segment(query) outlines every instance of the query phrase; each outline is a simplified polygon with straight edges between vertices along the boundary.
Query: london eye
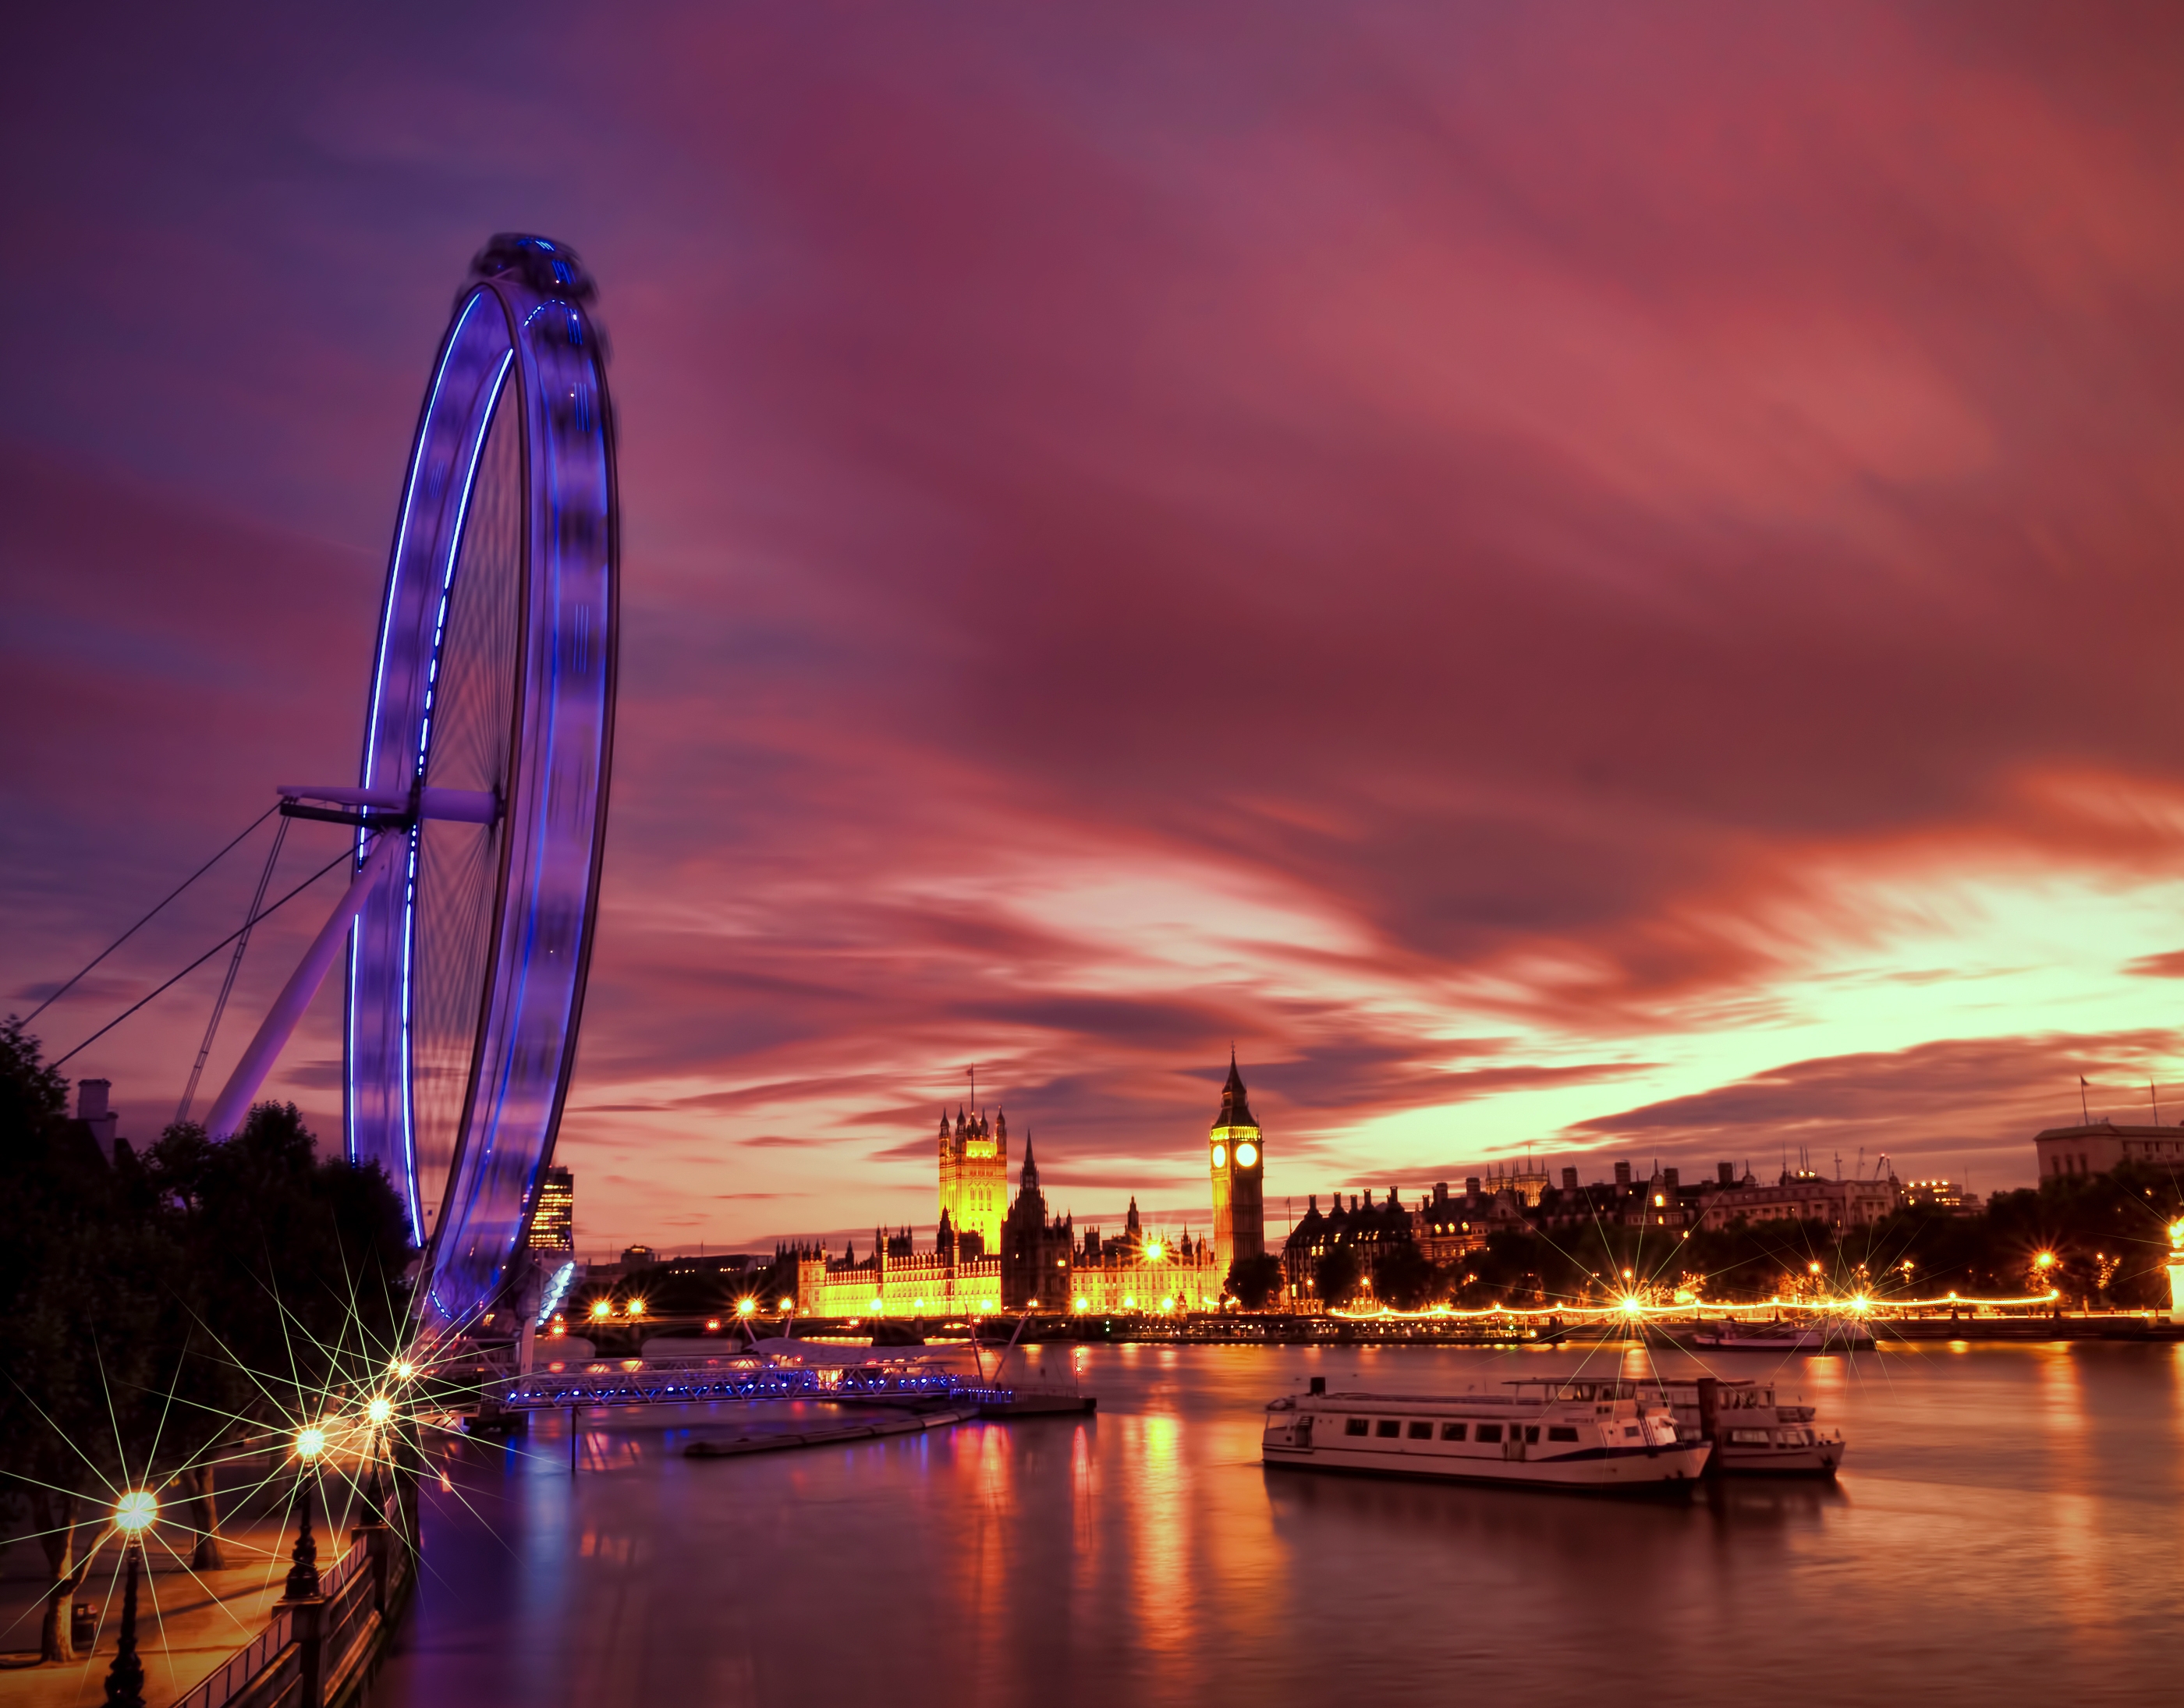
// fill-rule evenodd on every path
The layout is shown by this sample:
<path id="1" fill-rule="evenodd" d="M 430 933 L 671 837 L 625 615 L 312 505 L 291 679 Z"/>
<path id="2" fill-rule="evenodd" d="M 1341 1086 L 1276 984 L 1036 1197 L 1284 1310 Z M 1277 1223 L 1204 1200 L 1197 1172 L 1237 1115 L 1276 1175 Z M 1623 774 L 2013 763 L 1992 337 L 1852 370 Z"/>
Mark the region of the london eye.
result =
<path id="1" fill-rule="evenodd" d="M 541 1171 L 550 1159 L 570 1080 L 593 946 L 611 757 L 617 654 L 618 513 L 612 419 L 593 284 L 567 247 L 536 236 L 500 235 L 479 254 L 457 298 L 425 392 L 396 521 L 379 631 L 366 694 L 360 771 L 355 785 L 282 785 L 283 812 L 354 826 L 354 876 L 348 893 L 266 1018 L 206 1122 L 215 1138 L 235 1130 L 296 1021 L 346 944 L 343 1091 L 346 1148 L 352 1161 L 381 1164 L 401 1197 L 421 1260 L 414 1305 L 420 1332 L 460 1331 L 476 1321 L 508 1288 Z"/>

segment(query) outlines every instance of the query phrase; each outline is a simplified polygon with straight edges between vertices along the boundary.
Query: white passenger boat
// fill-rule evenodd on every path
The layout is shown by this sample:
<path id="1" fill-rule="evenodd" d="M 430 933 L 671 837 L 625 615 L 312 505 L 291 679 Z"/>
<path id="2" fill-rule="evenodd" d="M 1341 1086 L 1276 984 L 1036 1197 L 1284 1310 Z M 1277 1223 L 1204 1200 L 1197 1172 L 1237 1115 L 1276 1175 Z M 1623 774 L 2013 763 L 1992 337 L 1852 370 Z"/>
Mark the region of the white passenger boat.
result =
<path id="1" fill-rule="evenodd" d="M 1670 1408 L 1646 1386 L 1616 1378 L 1581 1378 L 1515 1384 L 1520 1391 L 1507 1394 L 1412 1395 L 1325 1392 L 1324 1378 L 1314 1377 L 1308 1394 L 1277 1399 L 1268 1408 L 1262 1455 L 1264 1465 L 1592 1491 L 1655 1491 L 1694 1485 L 1706 1465 L 1711 1444 L 1682 1436 Z"/>
<path id="2" fill-rule="evenodd" d="M 1708 1377 L 1663 1382 L 1658 1389 L 1675 1416 L 1680 1435 L 1712 1440 L 1715 1450 L 1711 1467 L 1716 1474 L 1755 1474 L 1834 1477 L 1847 1450 L 1842 1431 L 1819 1428 L 1814 1406 L 1779 1401 L 1773 1383 Z"/>

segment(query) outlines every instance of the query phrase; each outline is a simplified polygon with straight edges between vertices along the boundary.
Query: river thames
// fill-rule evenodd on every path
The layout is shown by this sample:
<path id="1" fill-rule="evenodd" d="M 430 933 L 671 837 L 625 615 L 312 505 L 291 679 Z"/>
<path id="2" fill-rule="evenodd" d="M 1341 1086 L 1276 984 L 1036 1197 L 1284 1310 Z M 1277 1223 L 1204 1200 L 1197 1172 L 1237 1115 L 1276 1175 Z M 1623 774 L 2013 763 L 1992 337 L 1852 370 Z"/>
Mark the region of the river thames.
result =
<path id="1" fill-rule="evenodd" d="M 427 1483 L 425 1570 L 417 1601 L 372 1694 L 375 1708 L 773 1703 L 1210 1705 L 1239 1701 L 1592 1703 L 1631 1697 L 1712 1703 L 2147 1703 L 2173 1700 L 2184 1546 L 2184 1348 L 2088 1344 L 1986 1347 L 1954 1343 L 1847 1356 L 1729 1360 L 1719 1374 L 1773 1377 L 1850 1438 L 1839 1483 L 1736 1478 L 1680 1505 L 1262 1471 L 1256 1453 L 1263 1403 L 1322 1374 L 1332 1387 L 1426 1393 L 1618 1365 L 1614 1352 L 1134 1346 L 1073 1353 L 1097 1416 L 1016 1421 L 726 1460 L 686 1460 L 687 1444 L 749 1428 L 751 1408 L 699 1406 L 586 1414 L 572 1478 L 566 1419 L 540 1416 L 511 1449 L 464 1443 L 445 1459 L 452 1491 Z"/>

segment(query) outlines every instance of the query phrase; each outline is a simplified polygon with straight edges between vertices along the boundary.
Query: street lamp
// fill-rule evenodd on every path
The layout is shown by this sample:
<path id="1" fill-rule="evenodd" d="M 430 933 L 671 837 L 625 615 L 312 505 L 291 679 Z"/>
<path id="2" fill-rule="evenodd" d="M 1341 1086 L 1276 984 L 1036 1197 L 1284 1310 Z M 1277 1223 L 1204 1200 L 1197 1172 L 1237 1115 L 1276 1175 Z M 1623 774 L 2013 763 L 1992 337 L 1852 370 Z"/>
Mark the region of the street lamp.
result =
<path id="1" fill-rule="evenodd" d="M 142 1690 L 145 1672 L 137 1655 L 136 1631 L 139 1575 L 142 1564 L 142 1534 L 156 1520 L 159 1508 L 155 1497 L 147 1489 L 125 1492 L 115 1503 L 114 1526 L 124 1538 L 125 1571 L 123 1608 L 116 1654 L 105 1682 L 104 1700 L 109 1708 L 145 1708 Z"/>

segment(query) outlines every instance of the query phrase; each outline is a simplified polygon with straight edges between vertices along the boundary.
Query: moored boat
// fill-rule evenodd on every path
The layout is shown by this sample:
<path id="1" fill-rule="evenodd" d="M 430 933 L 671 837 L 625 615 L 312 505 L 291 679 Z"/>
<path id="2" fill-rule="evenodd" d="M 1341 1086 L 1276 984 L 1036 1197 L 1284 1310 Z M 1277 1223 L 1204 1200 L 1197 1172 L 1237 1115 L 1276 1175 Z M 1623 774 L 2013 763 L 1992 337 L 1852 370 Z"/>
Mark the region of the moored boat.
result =
<path id="1" fill-rule="evenodd" d="M 1780 1402 L 1772 1383 L 1704 1377 L 1662 1382 L 1658 1389 L 1673 1410 L 1681 1434 L 1711 1440 L 1714 1449 L 1711 1468 L 1715 1474 L 1752 1474 L 1834 1477 L 1847 1450 L 1842 1431 L 1819 1428 L 1814 1406 Z"/>
<path id="2" fill-rule="evenodd" d="M 1823 1352 L 1872 1350 L 1875 1344 L 1870 1327 L 1854 1318 L 1827 1317 L 1808 1322 L 1757 1324 L 1726 1323 L 1712 1331 L 1692 1334 L 1691 1345 L 1713 1350 L 1786 1351 Z"/>
<path id="3" fill-rule="evenodd" d="M 1309 1393 L 1275 1399 L 1267 1409 L 1262 1461 L 1270 1467 L 1334 1470 L 1451 1481 L 1600 1491 L 1690 1491 L 1706 1465 L 1712 1444 L 1682 1435 L 1671 1408 L 1644 1385 L 1617 1378 L 1577 1378 L 1520 1384 L 1520 1393 L 1422 1395 L 1325 1392 L 1324 1378 L 1312 1378 Z"/>

